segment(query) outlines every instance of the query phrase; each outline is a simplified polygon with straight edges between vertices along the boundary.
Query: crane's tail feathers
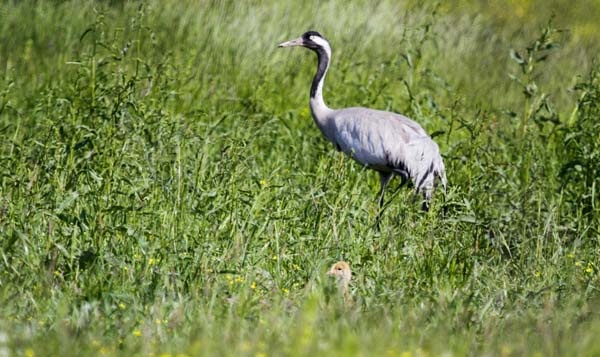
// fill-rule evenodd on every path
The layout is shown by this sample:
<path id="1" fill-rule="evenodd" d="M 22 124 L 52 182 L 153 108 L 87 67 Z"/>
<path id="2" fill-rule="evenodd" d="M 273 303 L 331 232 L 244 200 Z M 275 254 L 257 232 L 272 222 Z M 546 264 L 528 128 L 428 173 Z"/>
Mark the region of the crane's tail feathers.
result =
<path id="1" fill-rule="evenodd" d="M 447 191 L 447 180 L 446 176 L 445 171 L 442 171 L 437 173 L 437 176 L 441 184 L 445 195 Z"/>
<path id="2" fill-rule="evenodd" d="M 440 157 L 435 161 L 437 161 L 436 165 L 437 169 L 435 173 L 436 179 L 439 183 L 441 183 L 443 190 L 443 196 L 442 211 L 444 216 L 446 216 L 448 207 L 447 206 L 446 201 L 447 203 L 447 180 L 444 163 L 443 162 L 441 157 Z"/>
<path id="3" fill-rule="evenodd" d="M 441 156 L 436 158 L 434 163 L 435 167 L 435 171 L 434 169 L 436 179 L 442 184 L 444 195 L 446 194 L 447 186 L 447 180 L 445 170 L 445 166 L 441 157 Z"/>

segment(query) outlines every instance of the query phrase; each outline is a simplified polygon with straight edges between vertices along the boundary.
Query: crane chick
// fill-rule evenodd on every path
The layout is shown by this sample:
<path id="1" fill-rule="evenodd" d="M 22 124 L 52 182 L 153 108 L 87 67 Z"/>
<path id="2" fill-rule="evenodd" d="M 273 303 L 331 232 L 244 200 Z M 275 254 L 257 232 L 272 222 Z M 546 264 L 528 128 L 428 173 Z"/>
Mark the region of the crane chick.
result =
<path id="1" fill-rule="evenodd" d="M 352 275 L 350 267 L 348 263 L 344 261 L 339 261 L 332 265 L 332 266 L 326 274 L 330 277 L 335 278 L 338 290 L 343 297 L 346 304 L 352 304 L 352 299 L 349 290 L 349 285 Z"/>
<path id="2" fill-rule="evenodd" d="M 380 176 L 379 204 L 380 212 L 383 205 L 384 190 L 392 175 L 400 176 L 403 184 L 411 179 L 417 193 L 423 193 L 422 209 L 427 211 L 435 184 L 440 181 L 446 189 L 445 167 L 438 146 L 418 123 L 402 115 L 395 113 L 359 107 L 332 109 L 325 104 L 322 93 L 325 77 L 328 70 L 332 53 L 330 43 L 318 32 L 308 31 L 299 38 L 279 44 L 278 47 L 302 46 L 316 52 L 318 61 L 317 68 L 310 90 L 310 108 L 315 123 L 325 137 L 335 146 L 338 151 L 342 151 L 359 163 L 378 172 Z"/>

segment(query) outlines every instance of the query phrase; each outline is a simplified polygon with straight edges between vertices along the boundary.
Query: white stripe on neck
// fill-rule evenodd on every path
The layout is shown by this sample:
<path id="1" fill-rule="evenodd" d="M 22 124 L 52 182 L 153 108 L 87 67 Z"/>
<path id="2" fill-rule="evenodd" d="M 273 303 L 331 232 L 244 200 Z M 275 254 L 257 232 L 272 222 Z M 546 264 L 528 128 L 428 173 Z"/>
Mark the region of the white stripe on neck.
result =
<path id="1" fill-rule="evenodd" d="M 314 97 L 310 97 L 310 105 L 313 115 L 318 122 L 324 120 L 327 115 L 331 110 L 327 106 L 323 98 L 323 87 L 324 83 L 329 67 L 331 60 L 331 48 L 329 43 L 324 39 L 320 37 L 316 36 L 311 36 L 311 40 L 315 43 L 322 47 L 327 57 L 325 60 L 327 61 L 327 65 L 320 81 L 318 82 Z"/>

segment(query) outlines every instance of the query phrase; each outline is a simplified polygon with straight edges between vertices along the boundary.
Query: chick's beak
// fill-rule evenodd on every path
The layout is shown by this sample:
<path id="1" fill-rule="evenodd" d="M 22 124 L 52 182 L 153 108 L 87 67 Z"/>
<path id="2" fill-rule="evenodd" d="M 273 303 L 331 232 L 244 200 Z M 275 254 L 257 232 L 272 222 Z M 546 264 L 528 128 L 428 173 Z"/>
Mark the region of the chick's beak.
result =
<path id="1" fill-rule="evenodd" d="M 286 47 L 301 46 L 305 43 L 303 43 L 303 39 L 301 37 L 296 39 L 281 43 L 278 46 L 279 48 Z"/>

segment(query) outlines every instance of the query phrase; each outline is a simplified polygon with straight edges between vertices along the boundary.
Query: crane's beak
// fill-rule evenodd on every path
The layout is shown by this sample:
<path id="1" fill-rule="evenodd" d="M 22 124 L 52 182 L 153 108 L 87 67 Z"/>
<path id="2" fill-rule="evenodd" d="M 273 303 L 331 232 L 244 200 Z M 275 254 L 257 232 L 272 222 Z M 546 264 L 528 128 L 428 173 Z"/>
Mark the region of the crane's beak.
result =
<path id="1" fill-rule="evenodd" d="M 277 46 L 280 48 L 285 47 L 299 46 L 303 46 L 304 44 L 302 37 L 289 41 L 281 43 Z"/>

